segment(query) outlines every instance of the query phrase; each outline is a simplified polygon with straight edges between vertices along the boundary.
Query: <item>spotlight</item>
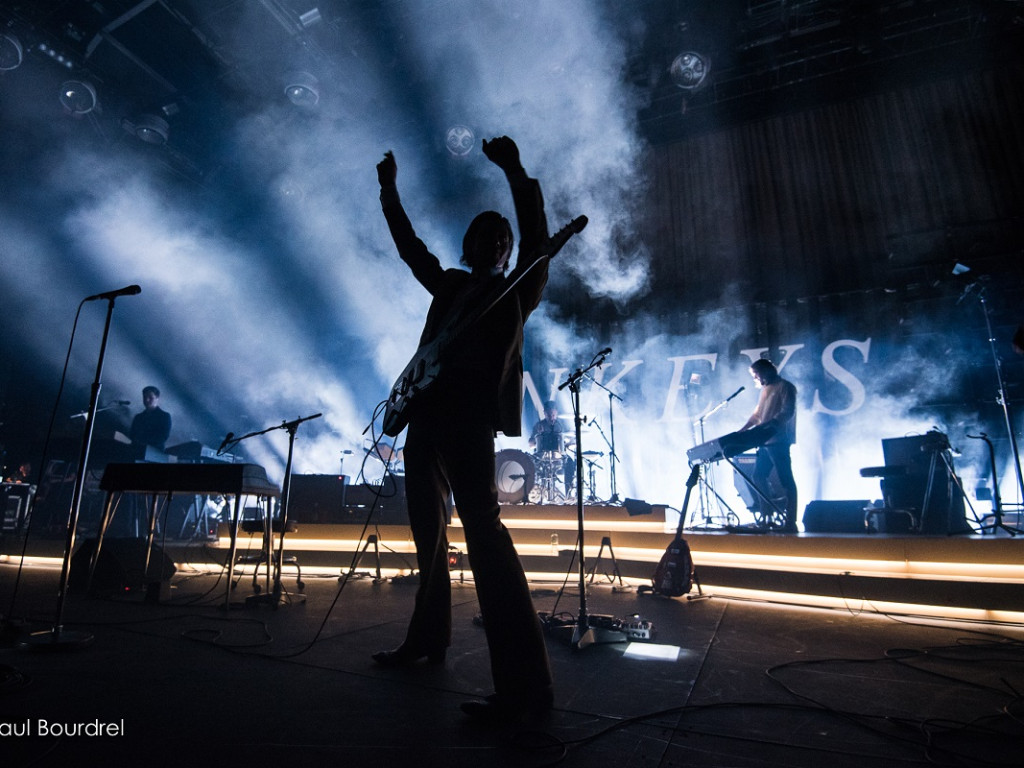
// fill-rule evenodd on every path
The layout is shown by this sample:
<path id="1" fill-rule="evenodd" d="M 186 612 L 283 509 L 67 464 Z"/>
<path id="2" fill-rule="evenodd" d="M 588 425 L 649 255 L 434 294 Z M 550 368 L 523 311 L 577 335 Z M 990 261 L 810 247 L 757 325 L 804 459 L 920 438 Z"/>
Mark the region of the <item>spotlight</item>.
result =
<path id="1" fill-rule="evenodd" d="M 170 127 L 167 121 L 155 115 L 147 113 L 139 116 L 134 124 L 125 120 L 125 128 L 143 142 L 154 145 L 162 145 L 168 142 Z"/>
<path id="2" fill-rule="evenodd" d="M 16 69 L 22 63 L 23 57 L 23 49 L 19 39 L 12 34 L 5 33 L 0 36 L 0 71 L 8 71 Z"/>
<path id="3" fill-rule="evenodd" d="M 297 106 L 304 108 L 311 108 L 317 105 L 319 100 L 319 84 L 316 77 L 306 71 L 299 71 L 288 74 L 284 91 L 288 99 Z"/>
<path id="4" fill-rule="evenodd" d="M 475 141 L 475 137 L 473 131 L 464 125 L 457 124 L 450 126 L 446 133 L 445 143 L 449 152 L 453 155 L 462 157 L 467 155 L 472 151 Z"/>
<path id="5" fill-rule="evenodd" d="M 317 7 L 313 7 L 313 8 L 299 16 L 299 20 L 303 28 L 307 28 L 321 21 L 322 19 L 322 15 Z"/>
<path id="6" fill-rule="evenodd" d="M 285 178 L 278 184 L 277 189 L 280 196 L 284 199 L 292 201 L 300 201 L 304 199 L 305 195 L 303 187 L 293 178 Z"/>
<path id="7" fill-rule="evenodd" d="M 60 102 L 69 113 L 76 116 L 90 113 L 97 105 L 97 94 L 95 89 L 90 83 L 76 80 L 62 82 L 60 94 Z"/>
<path id="8" fill-rule="evenodd" d="M 711 67 L 710 59 L 705 55 L 692 51 L 686 51 L 681 53 L 674 59 L 669 68 L 669 73 L 676 86 L 686 91 L 693 92 L 703 87 L 706 83 Z"/>

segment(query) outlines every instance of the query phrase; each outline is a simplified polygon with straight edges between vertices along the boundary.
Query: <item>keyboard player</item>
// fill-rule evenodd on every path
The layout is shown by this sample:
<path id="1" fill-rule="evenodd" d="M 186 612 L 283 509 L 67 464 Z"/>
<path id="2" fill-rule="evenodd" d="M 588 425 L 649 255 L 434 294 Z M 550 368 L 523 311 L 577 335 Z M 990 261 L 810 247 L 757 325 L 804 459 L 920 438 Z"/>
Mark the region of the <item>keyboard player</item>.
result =
<path id="1" fill-rule="evenodd" d="M 759 426 L 775 426 L 772 436 L 758 448 L 753 477 L 754 482 L 763 495 L 770 498 L 768 478 L 774 468 L 785 494 L 785 520 L 783 532 L 797 533 L 797 490 L 792 470 L 790 447 L 795 443 L 796 427 L 796 386 L 780 376 L 778 370 L 769 359 L 760 358 L 751 365 L 749 371 L 760 391 L 758 402 L 751 416 L 739 431 L 743 432 Z M 772 511 L 764 500 L 758 499 L 763 519 L 772 520 Z"/>

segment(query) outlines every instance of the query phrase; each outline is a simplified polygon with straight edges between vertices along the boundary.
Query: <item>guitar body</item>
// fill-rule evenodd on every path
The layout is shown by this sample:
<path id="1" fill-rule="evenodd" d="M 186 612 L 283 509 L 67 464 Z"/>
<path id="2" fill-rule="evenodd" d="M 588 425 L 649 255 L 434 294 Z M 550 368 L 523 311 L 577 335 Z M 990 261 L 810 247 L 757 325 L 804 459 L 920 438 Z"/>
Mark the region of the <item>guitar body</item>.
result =
<path id="1" fill-rule="evenodd" d="M 655 570 L 652 580 L 652 588 L 654 593 L 670 597 L 678 597 L 688 593 L 692 590 L 694 575 L 694 567 L 689 545 L 683 537 L 676 537 L 666 550 Z"/>
<path id="2" fill-rule="evenodd" d="M 549 239 L 529 261 L 524 269 L 517 268 L 496 293 L 467 314 L 458 307 L 451 315 L 455 318 L 434 339 L 419 348 L 393 386 L 386 402 L 382 428 L 384 434 L 396 438 L 408 424 L 412 414 L 412 409 L 421 396 L 436 380 L 442 368 L 442 356 L 467 328 L 474 324 L 508 294 L 529 270 L 543 259 L 553 257 L 573 235 L 581 231 L 588 224 L 586 216 L 580 216 L 565 226 Z"/>
<path id="3" fill-rule="evenodd" d="M 667 548 L 653 574 L 651 587 L 641 587 L 641 591 L 672 597 L 677 597 L 687 594 L 691 591 L 695 578 L 695 571 L 690 549 L 688 544 L 682 536 L 682 532 L 692 491 L 699 479 L 700 464 L 693 466 L 686 483 L 686 492 L 675 537 Z"/>
<path id="4" fill-rule="evenodd" d="M 384 433 L 391 437 L 397 437 L 409 423 L 413 404 L 418 401 L 418 395 L 430 387 L 436 379 L 441 370 L 439 345 L 436 340 L 419 348 L 393 386 L 386 405 L 382 428 Z"/>

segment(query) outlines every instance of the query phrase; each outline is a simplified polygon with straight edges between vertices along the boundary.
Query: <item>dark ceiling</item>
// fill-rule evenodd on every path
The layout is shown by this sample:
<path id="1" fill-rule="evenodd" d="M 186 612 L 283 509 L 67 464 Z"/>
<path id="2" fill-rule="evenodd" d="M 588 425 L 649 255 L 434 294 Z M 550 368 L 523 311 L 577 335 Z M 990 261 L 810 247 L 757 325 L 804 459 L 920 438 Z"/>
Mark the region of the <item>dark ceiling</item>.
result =
<path id="1" fill-rule="evenodd" d="M 642 94 L 638 120 L 645 137 L 654 142 L 673 141 L 695 131 L 856 94 L 1020 55 L 1024 30 L 1024 3 L 1017 0 L 904 0 L 896 3 L 853 0 L 643 0 L 605 3 L 605 12 L 626 43 L 625 76 Z M 298 62 L 319 75 L 322 89 L 344 87 L 331 81 L 332 62 L 353 57 L 373 58 L 378 66 L 390 58 L 396 77 L 415 79 L 417 73 L 400 71 L 402 58 L 379 49 L 379 30 L 394 27 L 394 21 L 443 10 L 444 0 L 383 0 L 355 3 L 330 0 L 24 0 L 0 3 L 0 24 L 23 45 L 24 65 L 47 69 L 56 89 L 64 79 L 82 79 L 96 87 L 100 109 L 90 118 L 108 139 L 132 132 L 140 115 L 150 113 L 168 121 L 172 137 L 163 148 L 183 171 L 200 175 L 209 172 L 213 126 L 258 99 L 283 99 L 282 72 Z M 683 51 L 699 52 L 709 64 L 706 78 L 693 90 L 680 89 L 669 68 Z"/>

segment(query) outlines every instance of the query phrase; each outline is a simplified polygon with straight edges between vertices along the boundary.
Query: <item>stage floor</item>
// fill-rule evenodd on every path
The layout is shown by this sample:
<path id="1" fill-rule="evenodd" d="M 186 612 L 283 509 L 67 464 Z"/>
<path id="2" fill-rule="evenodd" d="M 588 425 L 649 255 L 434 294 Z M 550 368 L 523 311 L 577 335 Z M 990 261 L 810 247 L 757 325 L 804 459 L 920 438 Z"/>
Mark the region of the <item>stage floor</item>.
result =
<path id="1" fill-rule="evenodd" d="M 55 566 L 0 564 L 0 600 L 9 619 L 0 653 L 0 750 L 5 768 L 114 764 L 161 766 L 325 765 L 442 766 L 617 766 L 623 768 L 691 766 L 885 768 L 902 765 L 1017 766 L 1024 747 L 1019 691 L 1024 690 L 1024 626 L 885 617 L 851 605 L 846 609 L 807 609 L 716 595 L 703 600 L 671 599 L 617 590 L 600 580 L 586 589 L 591 614 L 651 622 L 652 640 L 571 647 L 563 631 L 549 633 L 548 644 L 556 681 L 555 709 L 548 718 L 523 726 L 477 727 L 461 715 L 459 703 L 490 692 L 488 659 L 472 582 L 455 580 L 453 644 L 445 664 L 403 671 L 377 668 L 369 654 L 401 643 L 415 590 L 415 581 L 306 575 L 303 594 L 288 577 L 280 604 L 244 604 L 255 593 L 242 577 L 225 611 L 223 576 L 180 566 L 158 603 L 131 589 L 103 598 L 71 594 L 64 603 L 63 628 L 92 637 L 89 647 L 48 653 L 17 648 L 31 628 L 53 629 L 59 571 Z M 534 580 L 537 611 L 575 616 L 579 605 L 578 583 Z"/>

